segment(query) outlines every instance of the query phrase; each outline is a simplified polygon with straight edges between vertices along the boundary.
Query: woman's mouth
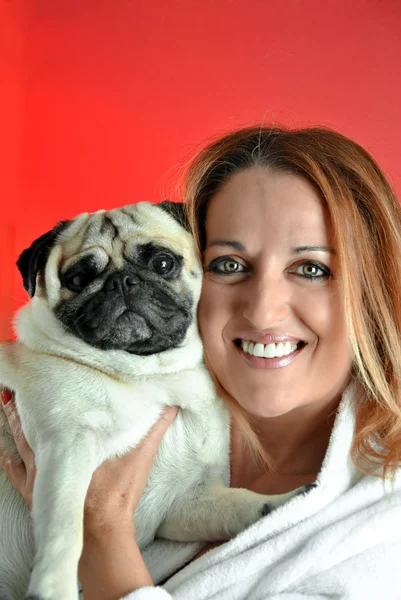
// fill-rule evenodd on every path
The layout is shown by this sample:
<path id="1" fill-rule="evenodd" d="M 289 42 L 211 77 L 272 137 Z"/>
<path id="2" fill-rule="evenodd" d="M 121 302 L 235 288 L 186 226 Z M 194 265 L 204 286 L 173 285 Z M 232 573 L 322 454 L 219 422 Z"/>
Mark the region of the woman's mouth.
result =
<path id="1" fill-rule="evenodd" d="M 249 340 L 241 339 L 235 339 L 234 343 L 241 355 L 250 366 L 261 369 L 274 369 L 286 366 L 292 362 L 299 354 L 302 349 L 306 346 L 305 342 L 292 340 L 266 344 L 258 343 Z"/>

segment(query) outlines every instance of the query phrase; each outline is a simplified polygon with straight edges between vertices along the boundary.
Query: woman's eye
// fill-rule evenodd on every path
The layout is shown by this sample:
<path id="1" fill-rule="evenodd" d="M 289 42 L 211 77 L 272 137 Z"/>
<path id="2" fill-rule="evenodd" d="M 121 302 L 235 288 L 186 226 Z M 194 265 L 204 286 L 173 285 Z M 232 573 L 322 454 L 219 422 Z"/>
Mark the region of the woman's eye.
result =
<path id="1" fill-rule="evenodd" d="M 320 280 L 329 277 L 331 274 L 330 270 L 322 264 L 313 262 L 307 262 L 303 263 L 296 268 L 296 274 L 302 277 L 315 280 Z"/>
<path id="2" fill-rule="evenodd" d="M 241 273 L 247 269 L 241 263 L 234 259 L 229 257 L 220 257 L 220 258 L 213 260 L 209 265 L 206 270 L 212 272 L 220 274 L 227 274 L 225 275 Z"/>

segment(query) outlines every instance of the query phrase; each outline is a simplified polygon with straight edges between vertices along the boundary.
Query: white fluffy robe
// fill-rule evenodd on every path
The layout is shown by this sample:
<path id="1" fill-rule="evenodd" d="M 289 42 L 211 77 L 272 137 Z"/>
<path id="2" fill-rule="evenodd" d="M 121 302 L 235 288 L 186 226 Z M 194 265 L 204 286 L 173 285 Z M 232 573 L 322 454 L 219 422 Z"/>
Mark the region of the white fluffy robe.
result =
<path id="1" fill-rule="evenodd" d="M 199 544 L 183 544 L 157 540 L 145 551 L 144 556 L 154 580 L 161 581 L 172 573 L 176 573 L 161 586 L 141 588 L 129 594 L 124 600 L 310 600 L 314 599 L 391 600 L 401 599 L 401 470 L 393 485 L 383 484 L 382 479 L 359 475 L 349 458 L 354 429 L 352 394 L 350 390 L 344 394 L 323 465 L 317 480 L 317 488 L 306 495 L 296 497 L 230 541 L 210 551 L 186 567 L 182 568 L 199 550 Z"/>

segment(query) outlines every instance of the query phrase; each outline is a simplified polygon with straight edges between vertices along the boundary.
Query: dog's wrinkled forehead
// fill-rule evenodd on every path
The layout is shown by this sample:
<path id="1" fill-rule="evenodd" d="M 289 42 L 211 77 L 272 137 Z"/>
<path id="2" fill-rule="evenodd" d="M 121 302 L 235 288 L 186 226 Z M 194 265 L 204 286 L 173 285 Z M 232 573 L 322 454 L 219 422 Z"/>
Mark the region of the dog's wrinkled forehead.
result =
<path id="1" fill-rule="evenodd" d="M 79 216 L 71 224 L 57 239 L 62 248 L 61 264 L 59 266 L 63 271 L 85 255 L 89 255 L 103 267 L 111 263 L 117 269 L 123 268 L 125 260 L 132 257 L 135 253 L 136 246 L 150 242 L 163 246 L 184 257 L 187 269 L 192 269 L 197 261 L 191 236 L 177 221 L 158 205 L 143 202 L 108 211 L 103 211 Z"/>

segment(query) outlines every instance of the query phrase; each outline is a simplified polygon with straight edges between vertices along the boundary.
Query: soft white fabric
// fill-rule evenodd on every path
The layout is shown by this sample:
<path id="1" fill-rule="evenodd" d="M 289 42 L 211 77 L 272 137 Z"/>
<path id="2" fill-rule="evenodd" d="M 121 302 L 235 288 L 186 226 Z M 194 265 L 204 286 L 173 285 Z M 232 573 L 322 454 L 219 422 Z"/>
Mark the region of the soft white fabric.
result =
<path id="1" fill-rule="evenodd" d="M 180 568 L 199 551 L 199 544 L 185 544 L 156 540 L 143 554 L 155 582 L 161 581 L 171 573 L 177 572 L 161 586 L 142 588 L 131 593 L 122 600 L 309 600 L 317 599 L 356 600 L 401 600 L 401 471 L 392 485 L 377 478 L 360 475 L 351 462 L 349 456 L 354 430 L 354 422 L 352 394 L 349 390 L 343 397 L 322 468 L 317 480 L 317 487 L 306 495 L 296 497 L 227 543 L 210 551 L 184 568 Z"/>

